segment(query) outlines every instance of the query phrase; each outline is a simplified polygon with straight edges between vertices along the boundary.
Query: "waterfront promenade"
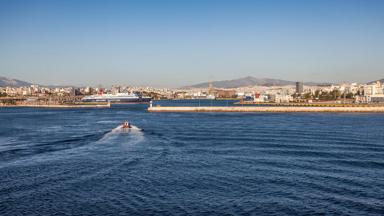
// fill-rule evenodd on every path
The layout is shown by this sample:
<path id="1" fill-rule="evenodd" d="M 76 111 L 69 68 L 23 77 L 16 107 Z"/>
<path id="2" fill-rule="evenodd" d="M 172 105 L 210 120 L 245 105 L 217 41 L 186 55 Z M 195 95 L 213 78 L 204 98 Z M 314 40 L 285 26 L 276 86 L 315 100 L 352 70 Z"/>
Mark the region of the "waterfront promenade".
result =
<path id="1" fill-rule="evenodd" d="M 244 107 L 240 106 L 212 106 L 190 107 L 185 107 L 155 106 L 153 107 L 149 107 L 148 110 L 150 112 L 380 112 L 384 113 L 384 106 L 338 106 L 332 107 L 328 106 L 308 107 L 300 107 L 296 106 L 292 107 L 284 106 L 248 106 Z"/>

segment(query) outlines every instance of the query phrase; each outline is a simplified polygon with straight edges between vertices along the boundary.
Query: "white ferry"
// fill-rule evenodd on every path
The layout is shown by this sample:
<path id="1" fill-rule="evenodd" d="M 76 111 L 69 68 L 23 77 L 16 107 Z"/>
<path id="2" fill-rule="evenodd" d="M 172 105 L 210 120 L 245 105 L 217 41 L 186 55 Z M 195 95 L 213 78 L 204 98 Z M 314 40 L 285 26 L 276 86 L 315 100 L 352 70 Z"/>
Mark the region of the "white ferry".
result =
<path id="1" fill-rule="evenodd" d="M 140 96 L 134 93 L 117 93 L 115 94 L 101 94 L 86 96 L 81 100 L 84 102 L 112 102 L 130 103 L 147 103 L 151 101 L 151 97 L 146 97 Z"/>

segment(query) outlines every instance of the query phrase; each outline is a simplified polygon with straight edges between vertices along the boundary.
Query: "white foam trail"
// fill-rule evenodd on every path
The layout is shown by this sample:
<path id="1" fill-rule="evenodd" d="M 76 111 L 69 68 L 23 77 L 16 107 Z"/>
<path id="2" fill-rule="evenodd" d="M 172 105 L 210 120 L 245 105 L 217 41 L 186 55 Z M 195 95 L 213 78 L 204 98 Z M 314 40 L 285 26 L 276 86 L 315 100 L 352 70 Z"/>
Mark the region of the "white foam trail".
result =
<path id="1" fill-rule="evenodd" d="M 137 131 L 141 131 L 141 129 L 136 126 L 132 125 L 131 124 L 131 128 L 129 129 Z"/>
<path id="2" fill-rule="evenodd" d="M 117 127 L 113 129 L 112 129 L 110 133 L 113 132 L 117 132 L 122 129 L 123 129 L 123 126 L 121 125 Z"/>
<path id="3" fill-rule="evenodd" d="M 120 126 L 117 127 L 113 129 L 109 132 L 104 135 L 99 141 L 98 139 L 98 142 L 102 142 L 108 139 L 113 137 L 113 135 L 119 132 L 122 128 L 121 124 Z"/>
<path id="4" fill-rule="evenodd" d="M 131 124 L 131 128 L 123 128 L 122 124 L 104 135 L 98 142 L 104 142 L 111 139 L 116 139 L 122 135 L 124 134 L 129 135 L 130 139 L 131 142 L 136 143 L 140 142 L 144 139 L 143 134 L 141 129 L 136 126 L 132 125 Z"/>

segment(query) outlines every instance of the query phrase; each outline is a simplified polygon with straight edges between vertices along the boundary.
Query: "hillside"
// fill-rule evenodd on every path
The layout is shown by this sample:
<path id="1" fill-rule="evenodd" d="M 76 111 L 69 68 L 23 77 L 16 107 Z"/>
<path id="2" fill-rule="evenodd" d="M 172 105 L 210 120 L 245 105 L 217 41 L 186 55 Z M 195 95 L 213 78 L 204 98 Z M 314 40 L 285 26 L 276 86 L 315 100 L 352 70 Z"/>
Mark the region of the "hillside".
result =
<path id="1" fill-rule="evenodd" d="M 211 84 L 215 87 L 222 88 L 234 88 L 250 86 L 278 86 L 291 85 L 295 85 L 295 81 L 290 81 L 278 79 L 266 78 L 257 78 L 250 76 L 247 77 L 230 80 L 217 81 L 207 82 L 197 84 L 189 86 L 184 87 L 187 88 L 203 88 L 208 87 L 210 83 Z M 306 83 L 303 84 L 307 85 L 322 85 L 325 83 L 321 83 L 310 82 Z"/>
<path id="2" fill-rule="evenodd" d="M 13 87 L 30 86 L 31 84 L 31 83 L 15 79 L 5 78 L 7 77 L 1 77 L 0 75 L 0 87 L 4 87 L 6 86 Z"/>

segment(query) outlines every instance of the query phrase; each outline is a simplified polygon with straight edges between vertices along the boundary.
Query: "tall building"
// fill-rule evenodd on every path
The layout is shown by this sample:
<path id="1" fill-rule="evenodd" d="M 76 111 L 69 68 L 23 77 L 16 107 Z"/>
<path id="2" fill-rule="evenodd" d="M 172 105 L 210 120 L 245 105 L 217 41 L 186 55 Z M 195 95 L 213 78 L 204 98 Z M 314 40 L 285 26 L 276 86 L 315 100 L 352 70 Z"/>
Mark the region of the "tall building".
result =
<path id="1" fill-rule="evenodd" d="M 303 83 L 301 82 L 296 82 L 296 94 L 297 94 L 301 95 L 303 92 Z"/>

